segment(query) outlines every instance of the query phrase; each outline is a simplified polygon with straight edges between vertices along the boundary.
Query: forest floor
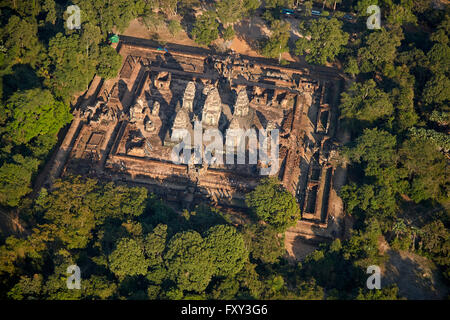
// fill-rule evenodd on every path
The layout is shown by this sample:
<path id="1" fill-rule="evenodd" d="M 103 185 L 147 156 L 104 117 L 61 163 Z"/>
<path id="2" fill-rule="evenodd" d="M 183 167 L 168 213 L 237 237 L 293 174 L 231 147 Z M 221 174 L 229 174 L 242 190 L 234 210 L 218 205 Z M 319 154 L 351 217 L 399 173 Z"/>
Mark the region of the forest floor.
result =
<path id="1" fill-rule="evenodd" d="M 399 294 L 409 300 L 447 299 L 449 292 L 440 273 L 436 266 L 428 259 L 411 252 L 404 251 L 388 250 L 389 260 L 385 267 L 384 274 L 386 285 L 395 284 L 399 287 Z M 383 286 L 383 277 L 382 284 Z"/>
<path id="2" fill-rule="evenodd" d="M 399 287 L 399 295 L 410 300 L 427 300 L 446 299 L 449 294 L 449 290 L 444 281 L 440 272 L 435 264 L 425 257 L 409 251 L 391 249 L 388 243 L 383 239 L 380 244 L 380 252 L 388 255 L 389 259 L 381 269 L 382 276 L 381 279 L 381 286 L 384 287 L 395 284 Z"/>

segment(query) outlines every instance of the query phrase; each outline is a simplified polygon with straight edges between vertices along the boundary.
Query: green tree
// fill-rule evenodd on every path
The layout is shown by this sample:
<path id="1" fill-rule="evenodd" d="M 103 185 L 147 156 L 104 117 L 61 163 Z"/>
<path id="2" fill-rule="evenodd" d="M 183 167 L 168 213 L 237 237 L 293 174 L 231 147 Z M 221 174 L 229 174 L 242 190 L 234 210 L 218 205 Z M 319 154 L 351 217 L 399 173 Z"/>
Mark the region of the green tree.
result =
<path id="1" fill-rule="evenodd" d="M 56 101 L 48 90 L 34 89 L 16 92 L 10 98 L 6 107 L 6 112 L 9 117 L 9 121 L 3 130 L 11 141 L 16 144 L 27 143 L 32 139 L 40 135 L 53 134 L 55 136 L 59 129 L 71 121 L 72 117 L 69 106 L 59 101 Z"/>
<path id="2" fill-rule="evenodd" d="M 206 246 L 209 250 L 214 264 L 216 268 L 215 276 L 232 277 L 241 270 L 248 259 L 248 253 L 245 247 L 243 238 L 234 227 L 225 225 L 218 225 L 209 229 L 206 235 Z"/>
<path id="3" fill-rule="evenodd" d="M 364 162 L 366 165 L 365 173 L 371 175 L 376 176 L 380 169 L 384 167 L 390 167 L 396 165 L 398 157 L 396 149 L 396 137 L 385 131 L 375 128 L 373 129 L 364 129 L 363 134 L 357 138 L 354 146 L 344 149 L 344 154 L 348 156 L 352 161 L 357 163 Z"/>
<path id="4" fill-rule="evenodd" d="M 383 288 L 379 290 L 364 290 L 360 288 L 356 300 L 397 300 L 401 299 L 398 293 L 398 287 L 395 285 L 389 287 Z"/>
<path id="5" fill-rule="evenodd" d="M 92 275 L 89 279 L 83 280 L 82 290 L 83 289 L 83 295 L 88 299 L 93 299 L 97 300 L 99 299 L 104 300 L 113 298 L 116 293 L 117 289 L 117 284 L 114 282 L 109 280 L 106 276 Z"/>
<path id="6" fill-rule="evenodd" d="M 243 0 L 221 0 L 216 3 L 216 7 L 217 15 L 219 19 L 224 26 L 228 26 L 229 24 L 233 24 L 243 17 L 245 9 L 243 5 Z"/>
<path id="7" fill-rule="evenodd" d="M 422 96 L 422 100 L 427 104 L 431 104 L 436 103 L 436 104 L 447 103 L 450 99 L 450 81 L 448 77 L 443 74 L 439 73 L 434 75 L 425 85 Z"/>
<path id="8" fill-rule="evenodd" d="M 44 219 L 56 227 L 56 231 L 54 235 L 62 241 L 68 249 L 85 248 L 93 235 L 92 232 L 95 226 L 95 221 L 93 208 L 97 199 L 95 192 L 97 185 L 97 180 L 88 179 L 84 181 L 79 177 L 72 180 L 61 181 L 61 180 L 56 181 L 53 186 L 54 190 L 50 193 L 40 199 L 40 204 L 44 212 Z"/>
<path id="9" fill-rule="evenodd" d="M 424 139 L 413 138 L 405 141 L 399 151 L 400 158 L 401 162 L 408 171 L 409 178 L 411 182 L 410 195 L 413 200 L 417 202 L 430 198 L 437 199 L 447 193 L 445 186 L 450 183 L 449 177 L 447 173 L 448 169 L 447 161 L 442 153 L 436 151 L 436 147 Z"/>
<path id="10" fill-rule="evenodd" d="M 305 16 L 311 16 L 311 12 L 313 7 L 313 1 L 311 0 L 307 0 L 303 2 L 304 6 L 304 12 Z"/>
<path id="11" fill-rule="evenodd" d="M 366 38 L 363 46 L 358 49 L 358 59 L 360 63 L 360 71 L 365 72 L 380 71 L 386 66 L 392 65 L 397 54 L 397 47 L 399 47 L 403 38 L 403 34 L 401 29 L 393 29 L 388 32 L 383 26 L 380 30 L 374 31 L 368 34 Z"/>
<path id="12" fill-rule="evenodd" d="M 169 279 L 174 281 L 181 290 L 201 292 L 207 287 L 215 271 L 215 267 L 211 257 L 210 250 L 206 247 L 206 243 L 199 233 L 192 231 L 186 231 L 177 234 L 171 238 L 167 246 L 167 250 L 164 256 L 164 260 L 168 270 L 168 275 Z"/>
<path id="13" fill-rule="evenodd" d="M 212 298 L 218 300 L 231 300 L 235 298 L 238 292 L 239 288 L 239 282 L 233 277 L 231 278 L 227 278 L 218 282 L 214 287 L 212 291 Z"/>
<path id="14" fill-rule="evenodd" d="M 417 18 L 412 11 L 413 7 L 410 0 L 401 0 L 399 4 L 389 4 L 389 8 L 388 13 L 386 19 L 387 23 L 400 26 L 408 23 L 413 24 L 417 24 Z"/>
<path id="15" fill-rule="evenodd" d="M 323 65 L 327 63 L 327 61 L 333 61 L 335 57 L 347 43 L 349 38 L 348 34 L 342 31 L 342 22 L 334 18 L 330 19 L 321 18 L 313 21 L 305 27 L 301 27 L 301 31 L 303 35 L 296 43 L 296 54 L 301 55 L 305 52 L 307 53 L 306 57 L 306 61 L 310 63 L 322 64 Z"/>
<path id="16" fill-rule="evenodd" d="M 440 24 L 435 32 L 430 36 L 430 40 L 436 42 L 443 44 L 447 44 L 448 46 L 448 36 L 450 32 L 450 15 L 446 15 L 445 17 Z"/>
<path id="17" fill-rule="evenodd" d="M 302 300 L 323 300 L 324 298 L 324 291 L 322 287 L 318 286 L 314 278 L 313 278 L 308 281 L 304 281 L 300 283 L 297 287 L 299 291 L 299 299 Z"/>
<path id="18" fill-rule="evenodd" d="M 249 249 L 251 258 L 254 260 L 260 261 L 267 264 L 272 264 L 276 263 L 279 259 L 285 252 L 284 243 L 283 238 L 278 237 L 277 231 L 268 225 L 254 224 L 245 227 L 244 234 L 246 245 Z"/>
<path id="19" fill-rule="evenodd" d="M 42 11 L 46 13 L 46 17 L 45 21 L 55 25 L 57 18 L 57 6 L 54 0 L 44 0 L 44 2 L 42 6 Z"/>
<path id="20" fill-rule="evenodd" d="M 81 26 L 83 31 L 80 40 L 82 44 L 83 44 L 86 50 L 86 56 L 90 56 L 90 53 L 95 55 L 98 54 L 98 46 L 102 39 L 102 36 L 101 31 L 99 27 L 91 23 L 86 23 Z"/>
<path id="21" fill-rule="evenodd" d="M 266 222 L 281 232 L 283 232 L 289 227 L 294 225 L 300 218 L 300 210 L 294 197 L 285 188 L 280 185 L 279 181 L 275 178 L 268 178 L 261 181 L 261 182 L 255 189 L 246 196 L 246 203 L 249 208 L 251 208 L 258 218 Z"/>
<path id="22" fill-rule="evenodd" d="M 147 274 L 149 264 L 148 260 L 144 257 L 144 251 L 142 247 L 136 240 L 127 238 L 122 238 L 117 242 L 116 249 L 110 254 L 109 259 L 109 267 L 112 272 L 120 278 L 122 279 L 126 276 L 144 275 Z"/>
<path id="23" fill-rule="evenodd" d="M 371 5 L 377 5 L 379 4 L 378 0 L 359 0 L 354 7 L 354 10 L 358 13 L 358 17 L 359 16 L 365 17 L 371 15 L 367 13 L 367 8 Z"/>
<path id="24" fill-rule="evenodd" d="M 192 31 L 192 35 L 197 43 L 204 45 L 208 45 L 212 42 L 217 39 L 219 34 L 218 31 L 219 24 L 216 19 L 216 14 L 211 11 L 207 11 L 197 18 Z"/>
<path id="25" fill-rule="evenodd" d="M 167 275 L 167 271 L 164 265 L 163 256 L 164 251 L 166 247 L 167 237 L 167 225 L 159 224 L 145 237 L 144 246 L 144 251 L 147 258 L 148 258 L 150 269 L 146 277 L 150 281 L 155 284 L 161 284 Z"/>
<path id="26" fill-rule="evenodd" d="M 92 208 L 95 212 L 96 220 L 102 221 L 108 218 L 114 218 L 123 220 L 139 216 L 144 213 L 147 199 L 147 189 L 143 188 L 135 187 L 130 188 L 125 186 L 117 185 L 113 183 L 108 183 L 101 188 L 101 191 L 96 194 L 97 199 Z"/>
<path id="27" fill-rule="evenodd" d="M 7 294 L 8 298 L 16 300 L 33 299 L 42 299 L 43 287 L 43 276 L 35 273 L 32 277 L 26 276 L 21 276 L 19 281 Z"/>
<path id="28" fill-rule="evenodd" d="M 121 33 L 128 27 L 130 21 L 142 14 L 145 8 L 151 6 L 153 1 L 145 1 L 147 2 L 131 0 L 110 1 L 107 6 L 102 1 L 79 0 L 74 0 L 73 3 L 79 6 L 82 11 L 82 21 L 88 21 L 92 23 L 96 23 L 101 29 L 103 35 L 107 35 L 108 32 L 112 32 L 114 28 Z M 161 2 L 163 9 L 165 9 L 164 5 L 173 4 L 174 0 Z"/>
<path id="29" fill-rule="evenodd" d="M 115 51 L 115 49 L 109 46 L 100 47 L 100 52 L 98 60 L 97 69 L 97 74 L 101 77 L 105 79 L 110 79 L 116 77 L 122 64 L 122 56 Z"/>
<path id="30" fill-rule="evenodd" d="M 6 49 L 5 56 L 5 64 L 11 66 L 18 63 L 23 64 L 31 63 L 32 68 L 36 66 L 40 59 L 40 52 L 44 49 L 42 44 L 40 43 L 37 35 L 38 27 L 36 20 L 34 18 L 28 17 L 21 18 L 13 14 L 9 19 L 7 24 L 2 28 L 0 30 L 0 38 L 5 49 Z"/>
<path id="31" fill-rule="evenodd" d="M 377 121 L 382 119 L 386 121 L 393 118 L 394 109 L 389 94 L 377 88 L 376 84 L 373 80 L 369 80 L 363 83 L 354 82 L 349 89 L 341 94 L 341 103 L 340 108 L 341 114 L 341 118 L 345 119 L 354 129 L 358 129 L 362 126 L 372 125 Z"/>
<path id="32" fill-rule="evenodd" d="M 247 16 L 252 16 L 255 11 L 261 6 L 261 1 L 259 0 L 243 0 L 243 7 Z"/>
<path id="33" fill-rule="evenodd" d="M 450 234 L 449 230 L 445 226 L 442 221 L 438 220 L 429 223 L 422 228 L 421 229 L 421 235 L 422 249 L 433 258 L 434 261 L 445 269 L 444 274 L 448 280 L 450 277 Z"/>
<path id="34" fill-rule="evenodd" d="M 278 58 L 281 62 L 281 53 L 289 51 L 288 43 L 290 36 L 290 23 L 286 22 L 282 22 L 279 20 L 274 20 L 271 25 L 271 35 L 262 48 L 261 53 L 265 56 L 271 58 Z"/>
<path id="35" fill-rule="evenodd" d="M 73 34 L 69 36 L 65 36 L 61 33 L 59 33 L 49 41 L 49 55 L 48 63 L 51 74 L 50 78 L 44 82 L 51 88 L 56 96 L 68 100 L 73 93 L 86 90 L 95 73 L 97 61 L 95 56 L 86 55 L 85 48 L 81 41 L 78 34 Z"/>
<path id="36" fill-rule="evenodd" d="M 222 36 L 225 41 L 229 41 L 233 39 L 235 35 L 235 34 L 234 30 L 232 26 L 228 26 L 230 27 L 225 28 Z"/>
<path id="37" fill-rule="evenodd" d="M 450 70 L 450 47 L 446 44 L 439 43 L 435 43 L 428 53 L 427 52 L 427 57 L 429 61 L 429 66 L 432 71 L 436 73 L 448 73 Z"/>
<path id="38" fill-rule="evenodd" d="M 0 204 L 14 207 L 19 205 L 20 199 L 27 194 L 32 191 L 30 187 L 31 179 L 33 175 L 37 170 L 39 164 L 39 160 L 29 157 L 24 157 L 17 154 L 12 157 L 13 162 L 9 163 L 4 163 L 0 168 Z"/>
<path id="39" fill-rule="evenodd" d="M 348 74 L 349 74 L 353 77 L 355 77 L 355 75 L 359 74 L 359 68 L 358 64 L 357 59 L 353 57 L 349 57 L 347 61 L 346 62 L 344 71 Z"/>
<path id="40" fill-rule="evenodd" d="M 168 24 L 168 29 L 170 33 L 174 36 L 181 32 L 182 30 L 182 28 L 178 20 L 170 20 Z"/>
<path id="41" fill-rule="evenodd" d="M 397 69 L 401 74 L 403 76 L 396 77 L 394 81 L 398 83 L 398 87 L 392 90 L 392 95 L 394 99 L 395 113 L 395 122 L 396 128 L 398 132 L 406 131 L 417 123 L 419 119 L 414 107 L 414 77 L 409 74 L 406 67 L 398 67 Z"/>

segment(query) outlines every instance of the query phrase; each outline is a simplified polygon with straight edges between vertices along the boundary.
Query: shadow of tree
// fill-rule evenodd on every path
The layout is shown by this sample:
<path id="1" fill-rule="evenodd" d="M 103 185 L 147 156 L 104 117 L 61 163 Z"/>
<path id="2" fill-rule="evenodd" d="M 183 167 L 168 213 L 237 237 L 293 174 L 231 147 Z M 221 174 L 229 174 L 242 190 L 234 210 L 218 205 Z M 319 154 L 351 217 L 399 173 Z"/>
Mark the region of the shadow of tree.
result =
<path id="1" fill-rule="evenodd" d="M 3 76 L 3 95 L 2 97 L 3 101 L 7 100 L 11 94 L 19 90 L 26 90 L 42 86 L 41 82 L 36 73 L 29 64 L 17 64 L 12 67 L 12 72 Z"/>
<path id="2" fill-rule="evenodd" d="M 384 284 L 382 279 L 382 287 L 392 284 L 397 284 L 399 288 L 399 294 L 404 297 L 414 300 L 435 299 L 444 299 L 448 294 L 448 288 L 444 285 L 443 280 L 437 269 L 432 262 L 425 258 L 412 253 L 392 250 L 388 250 L 389 261 L 386 265 L 386 269 L 384 273 Z"/>
<path id="3" fill-rule="evenodd" d="M 194 25 L 196 19 L 195 16 L 195 11 L 192 7 L 184 6 L 180 8 L 179 9 L 179 13 L 182 17 L 180 23 L 183 28 L 186 32 L 189 38 L 193 39 L 191 34 L 192 34 L 193 25 Z"/>
<path id="4" fill-rule="evenodd" d="M 263 32 L 264 23 L 259 21 L 252 20 L 252 22 L 250 25 L 250 20 L 243 20 L 233 26 L 236 34 L 237 38 L 246 42 L 252 50 L 259 51 L 261 47 L 261 41 L 264 37 L 264 30 Z M 258 37 L 254 36 L 256 35 L 261 35 Z"/>

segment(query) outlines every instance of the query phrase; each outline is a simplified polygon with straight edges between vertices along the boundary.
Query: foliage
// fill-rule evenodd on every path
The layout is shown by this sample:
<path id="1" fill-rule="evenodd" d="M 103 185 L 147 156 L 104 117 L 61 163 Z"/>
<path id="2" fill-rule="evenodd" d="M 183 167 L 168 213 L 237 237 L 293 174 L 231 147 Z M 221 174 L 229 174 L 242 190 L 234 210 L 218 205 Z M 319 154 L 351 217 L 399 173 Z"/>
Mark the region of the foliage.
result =
<path id="1" fill-rule="evenodd" d="M 373 80 L 369 80 L 363 83 L 354 82 L 347 91 L 342 93 L 341 98 L 340 111 L 341 109 L 341 118 L 345 119 L 354 129 L 359 130 L 363 125 L 366 126 L 374 125 L 377 121 L 382 120 L 386 121 L 393 117 L 394 108 L 387 93 L 377 88 L 376 84 Z"/>
<path id="2" fill-rule="evenodd" d="M 433 129 L 420 128 L 412 127 L 409 131 L 412 137 L 414 137 L 418 139 L 424 139 L 428 141 L 434 145 L 439 149 L 443 150 L 447 153 L 450 149 L 450 139 L 447 134 L 433 130 Z"/>
<path id="3" fill-rule="evenodd" d="M 13 161 L 9 163 L 4 163 L 0 168 L 0 204 L 14 207 L 18 205 L 22 197 L 31 192 L 31 188 L 29 186 L 33 175 L 37 170 L 39 162 L 37 159 L 15 155 L 12 158 Z"/>
<path id="4" fill-rule="evenodd" d="M 243 16 L 245 11 L 244 4 L 242 0 L 222 0 L 217 2 L 216 7 L 217 15 L 219 19 L 223 25 L 227 26 L 236 22 Z"/>
<path id="5" fill-rule="evenodd" d="M 396 300 L 401 299 L 398 293 L 398 287 L 395 285 L 391 285 L 393 286 L 383 288 L 379 290 L 364 290 L 360 288 L 358 296 L 357 295 L 356 300 Z"/>
<path id="6" fill-rule="evenodd" d="M 447 103 L 450 99 L 450 79 L 442 74 L 436 74 L 426 83 L 424 89 L 422 98 L 425 104 L 429 104 L 436 103 L 440 104 L 441 103 Z M 450 56 L 450 50 L 449 53 Z"/>
<path id="7" fill-rule="evenodd" d="M 86 90 L 89 83 L 95 74 L 96 62 L 94 56 L 87 56 L 80 44 L 80 38 L 78 34 L 73 34 L 69 36 L 65 36 L 61 33 L 59 33 L 49 41 L 49 53 L 47 62 L 51 75 L 45 82 L 53 91 L 56 96 L 61 98 L 66 99 L 76 92 Z"/>
<path id="8" fill-rule="evenodd" d="M 225 28 L 223 32 L 222 36 L 224 40 L 229 41 L 233 39 L 235 35 L 235 34 L 234 30 L 232 26 L 228 26 L 230 27 Z"/>
<path id="9" fill-rule="evenodd" d="M 284 22 L 284 23 L 279 20 L 274 20 L 271 25 L 271 35 L 262 48 L 261 52 L 265 57 L 274 58 L 279 58 L 283 52 L 289 51 L 288 42 L 290 35 L 290 25 L 288 22 Z"/>
<path id="10" fill-rule="evenodd" d="M 215 13 L 211 11 L 207 11 L 197 18 L 194 26 L 192 30 L 192 35 L 197 43 L 204 45 L 208 45 L 212 42 L 218 38 L 218 29 L 219 25 L 217 21 L 216 22 L 216 17 Z"/>
<path id="11" fill-rule="evenodd" d="M 108 79 L 116 77 L 122 64 L 122 56 L 115 51 L 116 50 L 109 46 L 100 47 L 100 53 L 98 61 L 97 70 L 97 74 L 104 79 Z"/>
<path id="12" fill-rule="evenodd" d="M 244 231 L 245 240 L 248 248 L 250 248 L 250 256 L 253 260 L 268 264 L 272 264 L 278 262 L 280 258 L 285 252 L 283 239 L 279 238 L 277 231 L 272 228 L 273 227 L 258 224 L 250 226 L 247 226 Z"/>
<path id="13" fill-rule="evenodd" d="M 305 27 L 301 27 L 301 31 L 303 35 L 296 43 L 296 54 L 301 55 L 305 52 L 307 53 L 306 57 L 306 61 L 310 63 L 321 64 L 323 65 L 334 60 L 334 59 L 348 42 L 349 35 L 341 30 L 342 26 L 342 22 L 334 18 L 330 19 L 321 18 L 316 20 L 312 20 L 310 24 Z"/>
<path id="14" fill-rule="evenodd" d="M 234 227 L 225 225 L 218 225 L 209 229 L 206 235 L 206 245 L 210 252 L 213 263 L 216 267 L 215 276 L 232 277 L 242 269 L 248 258 L 248 252 L 244 245 L 244 240 L 241 234 L 238 233 Z"/>
<path id="15" fill-rule="evenodd" d="M 181 24 L 180 24 L 178 20 L 170 20 L 168 24 L 168 29 L 170 33 L 174 36 L 181 32 L 182 30 Z"/>
<path id="16" fill-rule="evenodd" d="M 402 146 L 399 152 L 401 162 L 408 171 L 409 178 L 411 185 L 409 193 L 412 199 L 417 202 L 427 199 L 439 199 L 447 194 L 450 181 L 447 173 L 448 165 L 444 155 L 436 151 L 435 147 L 427 141 L 422 139 L 413 138 L 405 141 Z"/>
<path id="17" fill-rule="evenodd" d="M 142 275 L 146 275 L 149 264 L 147 259 L 145 258 L 142 246 L 139 245 L 139 243 L 132 239 L 122 238 L 117 243 L 116 249 L 113 251 L 109 257 L 111 271 L 113 272 L 120 278 L 127 276 Z"/>
<path id="18" fill-rule="evenodd" d="M 360 65 L 360 70 L 363 72 L 370 72 L 383 70 L 384 66 L 392 65 L 397 53 L 395 48 L 399 47 L 404 36 L 401 30 L 395 29 L 388 31 L 382 26 L 381 30 L 369 33 L 365 40 L 365 45 L 358 50 L 358 58 Z"/>
<path id="19" fill-rule="evenodd" d="M 192 231 L 186 231 L 175 235 L 169 242 L 167 248 L 164 258 L 168 271 L 169 278 L 177 283 L 180 290 L 202 292 L 208 285 L 215 271 L 215 266 L 212 261 L 210 250 L 206 247 L 206 243 L 199 233 Z"/>
<path id="20" fill-rule="evenodd" d="M 32 139 L 40 135 L 52 134 L 55 135 L 62 126 L 70 122 L 72 117 L 68 106 L 61 102 L 55 100 L 48 90 L 34 89 L 16 92 L 9 99 L 4 111 L 8 118 L 6 126 L 1 130 L 8 136 L 5 138 L 16 144 L 27 143 Z"/>
<path id="21" fill-rule="evenodd" d="M 266 178 L 250 193 L 246 196 L 246 204 L 256 215 L 260 219 L 272 226 L 280 232 L 285 231 L 288 227 L 293 226 L 300 217 L 300 210 L 294 197 L 279 184 L 279 181 L 275 178 Z"/>

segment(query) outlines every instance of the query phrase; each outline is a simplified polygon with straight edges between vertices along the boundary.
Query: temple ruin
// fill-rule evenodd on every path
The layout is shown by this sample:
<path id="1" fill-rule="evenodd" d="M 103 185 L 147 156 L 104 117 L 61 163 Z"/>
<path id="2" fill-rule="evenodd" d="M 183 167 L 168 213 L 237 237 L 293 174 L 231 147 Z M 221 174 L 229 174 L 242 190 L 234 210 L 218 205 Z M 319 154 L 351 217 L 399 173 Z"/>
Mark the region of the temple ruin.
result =
<path id="1" fill-rule="evenodd" d="M 184 137 L 175 135 L 181 128 L 193 133 L 195 122 L 201 123 L 203 130 L 214 128 L 225 134 L 228 129 L 279 130 L 279 169 L 275 174 L 283 184 L 297 199 L 302 211 L 302 221 L 326 229 L 328 218 L 328 200 L 335 168 L 330 159 L 336 148 L 335 135 L 337 123 L 337 102 L 343 80 L 331 70 L 281 66 L 267 59 L 244 57 L 236 54 L 226 55 L 186 52 L 180 49 L 164 51 L 150 45 L 144 45 L 128 39 L 122 40 L 117 48 L 124 61 L 117 79 L 93 81 L 84 99 L 75 110 L 75 118 L 58 153 L 49 181 L 68 174 L 79 174 L 109 181 L 119 181 L 132 185 L 145 186 L 168 201 L 188 208 L 205 201 L 238 210 L 243 207 L 246 193 L 252 190 L 264 176 L 260 174 L 262 163 L 250 164 L 201 163 L 177 164 L 171 160 L 171 150 Z M 222 153 L 213 157 L 223 157 Z"/>

